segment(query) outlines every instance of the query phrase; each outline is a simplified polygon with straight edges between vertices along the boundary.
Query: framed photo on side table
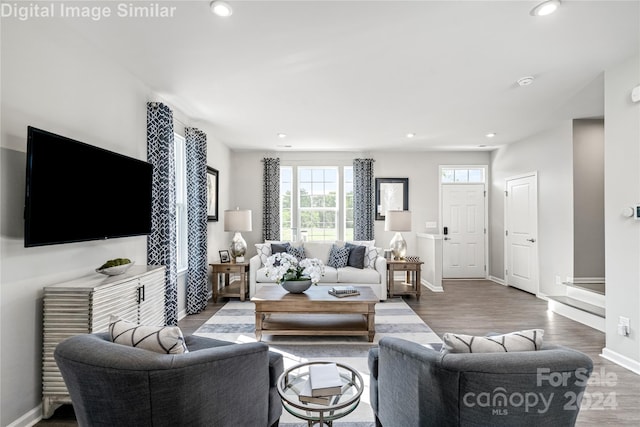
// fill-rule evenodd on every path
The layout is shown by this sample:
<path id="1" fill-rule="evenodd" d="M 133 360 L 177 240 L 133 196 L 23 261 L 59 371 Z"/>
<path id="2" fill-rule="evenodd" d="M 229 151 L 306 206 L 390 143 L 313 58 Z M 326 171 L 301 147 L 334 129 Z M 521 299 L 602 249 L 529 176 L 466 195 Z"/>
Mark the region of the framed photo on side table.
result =
<path id="1" fill-rule="evenodd" d="M 221 250 L 219 251 L 220 257 L 220 262 L 222 263 L 226 263 L 230 262 L 230 255 L 228 250 Z"/>

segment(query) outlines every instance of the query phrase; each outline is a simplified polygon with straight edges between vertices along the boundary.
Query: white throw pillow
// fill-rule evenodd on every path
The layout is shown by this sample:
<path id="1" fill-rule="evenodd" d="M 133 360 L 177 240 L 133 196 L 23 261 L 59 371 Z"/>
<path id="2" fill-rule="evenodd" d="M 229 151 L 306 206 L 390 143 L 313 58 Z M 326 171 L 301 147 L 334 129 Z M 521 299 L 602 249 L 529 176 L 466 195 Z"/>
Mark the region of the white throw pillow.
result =
<path id="1" fill-rule="evenodd" d="M 544 330 L 540 329 L 532 329 L 519 331 L 501 335 L 485 336 L 474 336 L 450 333 L 444 333 L 443 338 L 444 344 L 441 350 L 445 353 L 482 353 L 505 352 L 534 351 L 540 349 L 542 345 Z"/>
<path id="2" fill-rule="evenodd" d="M 139 325 L 135 323 L 126 321 L 114 315 L 110 316 L 109 331 L 110 338 L 112 342 L 155 352 L 169 354 L 180 354 L 188 352 L 182 332 L 178 326 L 155 326 Z"/>
<path id="3" fill-rule="evenodd" d="M 264 243 L 262 244 L 255 244 L 255 246 L 257 253 L 260 258 L 262 266 L 264 266 L 269 256 L 271 256 L 271 244 L 269 243 Z"/>
<path id="4" fill-rule="evenodd" d="M 375 268 L 375 263 L 377 258 L 381 253 L 382 249 L 372 246 L 368 246 L 366 251 L 365 254 L 364 267 L 367 268 Z"/>

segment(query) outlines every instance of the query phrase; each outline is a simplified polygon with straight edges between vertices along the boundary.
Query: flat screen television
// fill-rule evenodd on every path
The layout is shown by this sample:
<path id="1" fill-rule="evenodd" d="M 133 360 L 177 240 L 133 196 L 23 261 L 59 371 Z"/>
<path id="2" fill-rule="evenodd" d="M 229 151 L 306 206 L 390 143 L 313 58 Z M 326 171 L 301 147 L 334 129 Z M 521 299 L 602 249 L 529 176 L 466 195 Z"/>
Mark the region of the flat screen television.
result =
<path id="1" fill-rule="evenodd" d="M 142 235 L 151 233 L 152 167 L 150 163 L 100 148 L 43 130 L 29 126 L 27 146 L 24 245 L 28 247 Z"/>

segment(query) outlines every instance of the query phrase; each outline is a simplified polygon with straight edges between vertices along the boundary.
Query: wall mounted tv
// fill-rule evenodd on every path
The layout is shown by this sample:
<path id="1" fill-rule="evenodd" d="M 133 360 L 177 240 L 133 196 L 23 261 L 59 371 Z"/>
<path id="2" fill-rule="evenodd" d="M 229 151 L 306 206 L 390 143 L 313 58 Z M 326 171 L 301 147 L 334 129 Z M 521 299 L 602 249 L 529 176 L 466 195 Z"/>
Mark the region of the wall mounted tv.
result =
<path id="1" fill-rule="evenodd" d="M 149 234 L 151 230 L 152 164 L 29 126 L 27 148 L 25 209 L 25 247 L 104 239 Z"/>

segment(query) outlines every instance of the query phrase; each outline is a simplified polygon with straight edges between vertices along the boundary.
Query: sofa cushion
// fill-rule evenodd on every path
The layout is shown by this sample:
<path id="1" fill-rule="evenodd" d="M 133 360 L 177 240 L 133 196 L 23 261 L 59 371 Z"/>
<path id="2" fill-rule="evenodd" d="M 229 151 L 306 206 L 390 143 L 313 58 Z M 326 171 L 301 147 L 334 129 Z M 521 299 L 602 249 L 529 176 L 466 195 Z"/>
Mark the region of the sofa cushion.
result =
<path id="1" fill-rule="evenodd" d="M 364 268 L 366 252 L 367 248 L 366 246 L 356 245 L 350 243 L 346 243 L 344 248 L 347 248 L 349 252 L 347 265 L 353 267 L 361 269 Z"/>
<path id="2" fill-rule="evenodd" d="M 347 266 L 347 267 L 337 270 L 337 283 L 367 284 L 374 283 L 380 283 L 381 278 L 380 274 L 377 270 L 373 269 L 361 269 Z"/>
<path id="3" fill-rule="evenodd" d="M 109 335 L 112 342 L 156 352 L 170 354 L 179 354 L 188 352 L 183 334 L 179 327 L 175 326 L 155 326 L 141 325 L 123 320 L 116 316 L 110 316 L 109 331 Z"/>
<path id="4" fill-rule="evenodd" d="M 256 282 L 263 283 L 275 283 L 275 279 L 269 278 L 266 274 L 267 268 L 263 266 L 256 272 Z"/>
<path id="5" fill-rule="evenodd" d="M 479 336 L 474 336 L 450 333 L 445 333 L 443 336 L 444 345 L 441 350 L 445 353 L 483 353 L 506 352 L 532 351 L 541 349 L 544 331 L 541 329 L 533 329 L 531 330 L 523 330 L 501 335 Z"/>
<path id="6" fill-rule="evenodd" d="M 343 269 L 339 270 L 333 267 L 328 266 L 324 266 L 324 273 L 321 278 L 319 283 L 337 283 L 338 281 L 338 271 L 342 271 Z"/>
<path id="7" fill-rule="evenodd" d="M 328 265 L 330 251 L 333 244 L 332 242 L 304 242 L 304 250 L 306 258 L 314 258 L 318 259 L 324 263 L 322 264 Z"/>

